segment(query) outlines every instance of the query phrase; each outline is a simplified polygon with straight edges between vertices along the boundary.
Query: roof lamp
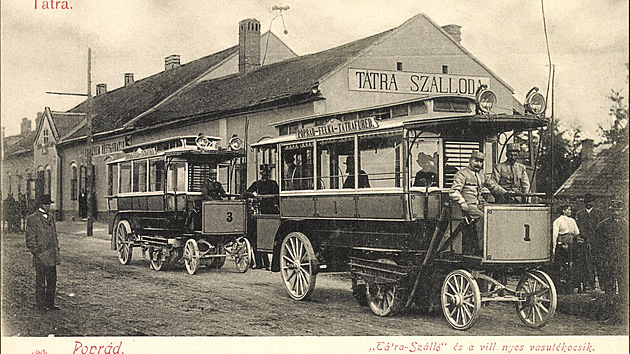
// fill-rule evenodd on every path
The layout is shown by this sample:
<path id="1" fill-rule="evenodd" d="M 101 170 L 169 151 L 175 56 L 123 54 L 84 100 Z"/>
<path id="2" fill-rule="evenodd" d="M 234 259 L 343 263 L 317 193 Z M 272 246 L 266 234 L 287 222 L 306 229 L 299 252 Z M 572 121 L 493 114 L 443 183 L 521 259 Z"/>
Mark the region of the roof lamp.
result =
<path id="1" fill-rule="evenodd" d="M 195 140 L 195 143 L 198 148 L 203 150 L 207 150 L 212 148 L 213 146 L 213 142 L 206 137 L 201 133 L 200 133 Z"/>
<path id="2" fill-rule="evenodd" d="M 492 91 L 488 89 L 486 85 L 482 85 L 479 89 L 476 96 L 477 106 L 479 110 L 483 113 L 489 113 L 493 108 L 497 101 L 496 94 Z"/>
<path id="3" fill-rule="evenodd" d="M 242 140 L 237 136 L 235 135 L 230 138 L 229 143 L 228 143 L 231 150 L 237 150 L 241 149 L 242 145 Z"/>
<path id="4" fill-rule="evenodd" d="M 538 88 L 534 87 L 528 92 L 524 106 L 527 112 L 531 113 L 535 115 L 539 115 L 544 113 L 546 109 L 546 100 L 544 96 L 540 93 Z"/>

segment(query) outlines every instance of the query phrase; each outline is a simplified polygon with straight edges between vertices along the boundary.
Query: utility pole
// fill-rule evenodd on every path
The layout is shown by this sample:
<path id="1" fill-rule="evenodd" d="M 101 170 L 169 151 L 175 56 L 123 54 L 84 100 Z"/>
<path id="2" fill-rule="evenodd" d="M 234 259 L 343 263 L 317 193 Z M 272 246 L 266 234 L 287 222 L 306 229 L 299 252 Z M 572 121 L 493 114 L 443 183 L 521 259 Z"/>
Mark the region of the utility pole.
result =
<path id="1" fill-rule="evenodd" d="M 94 181 L 92 159 L 93 149 L 92 114 L 92 104 L 91 81 L 91 48 L 88 48 L 88 68 L 87 79 L 86 122 L 88 130 L 87 135 L 87 154 L 86 158 L 87 162 L 87 171 L 86 175 L 87 179 L 86 184 L 87 214 L 87 236 L 93 236 L 93 214 L 94 212 L 93 207 Z"/>
<path id="2" fill-rule="evenodd" d="M 91 82 L 91 48 L 88 48 L 88 59 L 87 82 L 87 94 L 56 92 L 48 91 L 47 94 L 78 96 L 86 97 L 86 124 L 88 129 L 87 136 L 87 142 L 86 161 L 87 165 L 86 178 L 86 192 L 87 214 L 87 236 L 93 236 L 93 214 L 94 216 L 93 203 L 94 181 L 92 162 L 93 135 L 92 128 L 92 105 Z"/>

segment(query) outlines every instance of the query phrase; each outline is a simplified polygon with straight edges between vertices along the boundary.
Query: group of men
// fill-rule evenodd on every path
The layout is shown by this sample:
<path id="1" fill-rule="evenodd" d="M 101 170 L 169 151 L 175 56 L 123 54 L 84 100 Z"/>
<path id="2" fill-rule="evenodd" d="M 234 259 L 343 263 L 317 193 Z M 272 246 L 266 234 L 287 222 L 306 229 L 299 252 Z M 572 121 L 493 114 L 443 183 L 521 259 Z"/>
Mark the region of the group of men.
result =
<path id="1" fill-rule="evenodd" d="M 22 231 L 23 227 L 23 221 L 26 217 L 28 208 L 27 203 L 26 195 L 19 193 L 17 200 L 14 198 L 13 194 L 9 194 L 3 202 L 4 221 L 6 222 L 6 232 L 18 232 Z"/>

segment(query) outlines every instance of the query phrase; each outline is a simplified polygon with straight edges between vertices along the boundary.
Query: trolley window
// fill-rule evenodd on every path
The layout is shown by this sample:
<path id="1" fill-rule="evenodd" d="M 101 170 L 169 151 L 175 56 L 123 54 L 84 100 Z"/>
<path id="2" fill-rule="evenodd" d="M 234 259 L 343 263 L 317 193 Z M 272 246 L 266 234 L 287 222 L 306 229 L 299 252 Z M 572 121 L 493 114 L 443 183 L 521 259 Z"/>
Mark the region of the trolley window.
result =
<path id="1" fill-rule="evenodd" d="M 167 190 L 177 192 L 186 192 L 186 166 L 185 162 L 173 162 L 169 164 L 167 176 Z"/>
<path id="2" fill-rule="evenodd" d="M 349 138 L 335 139 L 319 141 L 317 144 L 317 151 L 318 155 L 317 159 L 318 173 L 318 189 L 340 189 L 344 184 L 345 179 L 349 176 L 344 174 L 347 168 L 345 164 L 354 154 L 354 137 Z"/>
<path id="3" fill-rule="evenodd" d="M 399 131 L 394 133 L 379 134 L 363 136 L 359 136 L 358 144 L 359 150 L 359 158 L 357 162 L 358 176 L 358 188 L 389 188 L 402 186 L 401 160 L 402 144 L 402 136 Z M 354 175 L 353 171 L 349 170 L 349 174 Z"/>
<path id="4" fill-rule="evenodd" d="M 132 192 L 147 192 L 147 160 L 138 160 L 133 162 L 133 187 Z"/>
<path id="5" fill-rule="evenodd" d="M 313 159 L 313 143 L 308 143 L 293 144 L 282 147 L 281 151 L 283 163 L 282 180 L 282 190 L 313 190 L 313 175 L 314 170 Z"/>
<path id="6" fill-rule="evenodd" d="M 109 164 L 108 167 L 108 195 L 113 195 L 117 193 L 118 191 L 118 165 L 116 164 Z M 76 185 L 76 169 L 73 169 L 74 175 L 74 179 Z M 72 191 L 76 193 L 74 190 Z"/>
<path id="7" fill-rule="evenodd" d="M 120 193 L 130 193 L 131 191 L 131 162 L 124 162 L 120 163 Z"/>
<path id="8" fill-rule="evenodd" d="M 439 169 L 440 163 L 440 139 L 436 138 L 419 138 L 414 141 L 411 147 L 409 156 L 410 164 L 410 183 L 411 187 L 439 187 L 441 178 Z"/>
<path id="9" fill-rule="evenodd" d="M 164 191 L 164 187 L 163 185 L 165 169 L 164 161 L 161 159 L 150 159 L 149 162 L 149 191 L 153 192 L 154 191 Z"/>

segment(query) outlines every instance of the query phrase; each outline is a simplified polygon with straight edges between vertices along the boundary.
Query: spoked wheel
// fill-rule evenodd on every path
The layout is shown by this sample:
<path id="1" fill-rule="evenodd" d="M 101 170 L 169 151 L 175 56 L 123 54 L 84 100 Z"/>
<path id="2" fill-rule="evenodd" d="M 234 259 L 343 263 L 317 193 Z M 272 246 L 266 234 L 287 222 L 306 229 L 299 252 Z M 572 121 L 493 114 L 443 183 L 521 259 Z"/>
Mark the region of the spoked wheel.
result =
<path id="1" fill-rule="evenodd" d="M 224 265 L 226 258 L 225 256 L 226 252 L 225 248 L 222 246 L 220 246 L 215 254 L 220 255 L 222 255 L 222 257 L 212 257 L 210 263 L 206 266 L 209 268 L 213 268 L 218 269 L 222 267 Z"/>
<path id="2" fill-rule="evenodd" d="M 282 242 L 280 255 L 281 273 L 286 288 L 292 299 L 299 300 L 308 299 L 315 288 L 317 263 L 314 251 L 310 240 L 303 234 L 299 232 L 293 232 L 288 234 Z"/>
<path id="3" fill-rule="evenodd" d="M 443 313 L 450 326 L 459 330 L 466 330 L 472 327 L 479 318 L 481 306 L 481 296 L 478 284 L 471 274 L 464 270 L 455 270 L 447 275 L 442 287 L 441 300 Z"/>
<path id="4" fill-rule="evenodd" d="M 370 308 L 374 314 L 383 317 L 392 315 L 399 311 L 403 304 L 402 295 L 402 291 L 398 285 L 393 283 L 379 284 L 371 283 L 367 283 L 367 301 Z"/>
<path id="5" fill-rule="evenodd" d="M 116 247 L 118 254 L 118 259 L 121 265 L 126 265 L 130 264 L 132 257 L 132 243 L 130 231 L 130 226 L 126 220 L 120 220 L 116 226 L 115 231 L 115 235 Z"/>
<path id="6" fill-rule="evenodd" d="M 162 258 L 162 254 L 163 250 L 149 250 L 150 266 L 150 268 L 156 271 L 167 270 L 170 264 L 170 261 L 168 255 L 164 261 Z"/>
<path id="7" fill-rule="evenodd" d="M 248 270 L 252 260 L 251 256 L 252 252 L 251 246 L 248 239 L 241 237 L 234 242 L 234 252 L 233 254 L 237 270 L 241 273 L 245 273 Z"/>
<path id="8" fill-rule="evenodd" d="M 352 283 L 352 292 L 353 296 L 356 300 L 360 306 L 367 306 L 368 304 L 366 284 L 364 283 L 359 283 L 358 278 L 359 277 L 353 274 L 351 275 Z"/>
<path id="9" fill-rule="evenodd" d="M 555 286 L 552 280 L 546 273 L 538 270 L 526 271 L 521 278 L 516 288 L 517 293 L 520 292 L 524 300 L 517 303 L 516 308 L 518 316 L 524 324 L 532 328 L 540 328 L 546 325 L 553 317 L 555 313 L 557 304 L 557 294 Z"/>
<path id="10" fill-rule="evenodd" d="M 198 270 L 200 262 L 200 253 L 198 245 L 196 240 L 192 239 L 187 239 L 184 249 L 184 254 L 183 256 L 185 265 L 187 270 L 190 275 L 194 275 Z"/>

